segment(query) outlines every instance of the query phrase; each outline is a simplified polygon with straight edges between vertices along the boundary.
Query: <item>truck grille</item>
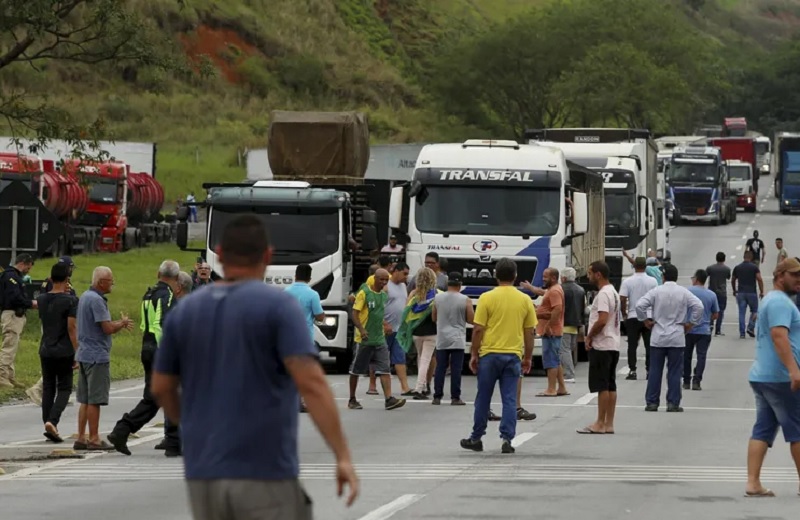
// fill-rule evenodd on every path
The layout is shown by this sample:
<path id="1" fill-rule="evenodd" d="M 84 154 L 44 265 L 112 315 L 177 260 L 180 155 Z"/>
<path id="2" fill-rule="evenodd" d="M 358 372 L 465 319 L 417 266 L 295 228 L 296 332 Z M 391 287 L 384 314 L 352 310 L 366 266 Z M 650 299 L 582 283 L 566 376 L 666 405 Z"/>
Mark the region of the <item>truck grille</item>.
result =
<path id="1" fill-rule="evenodd" d="M 483 262 L 473 258 L 454 258 L 450 257 L 446 259 L 448 271 L 461 273 L 463 277 L 463 284 L 467 286 L 489 287 L 498 285 L 494 276 L 496 263 L 500 258 L 495 258 L 491 257 Z M 518 270 L 518 274 L 517 283 L 521 281 L 528 281 L 532 282 L 536 273 L 538 260 L 515 260 Z"/>
<path id="2" fill-rule="evenodd" d="M 677 205 L 683 213 L 694 213 L 699 209 L 707 210 L 709 208 L 711 200 L 711 191 L 706 191 L 704 192 L 675 192 L 675 201 Z"/>
<path id="3" fill-rule="evenodd" d="M 619 256 L 606 256 L 605 261 L 609 268 L 610 272 L 610 281 L 615 288 L 615 289 L 619 290 L 622 278 L 623 261 L 627 261 L 623 257 Z"/>

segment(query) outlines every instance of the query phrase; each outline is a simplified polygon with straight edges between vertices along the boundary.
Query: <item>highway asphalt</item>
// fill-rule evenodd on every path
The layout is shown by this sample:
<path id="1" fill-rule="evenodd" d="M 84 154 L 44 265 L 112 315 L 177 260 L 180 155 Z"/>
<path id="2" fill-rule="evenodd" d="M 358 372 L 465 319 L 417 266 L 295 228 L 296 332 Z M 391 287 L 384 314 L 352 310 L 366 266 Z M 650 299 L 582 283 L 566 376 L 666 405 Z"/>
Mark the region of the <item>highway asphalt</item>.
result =
<path id="1" fill-rule="evenodd" d="M 579 435 L 574 432 L 594 419 L 596 402 L 586 386 L 586 364 L 580 365 L 569 397 L 535 398 L 545 385 L 543 377 L 527 377 L 523 386 L 523 404 L 539 418 L 518 424 L 515 455 L 501 455 L 496 423 L 490 423 L 483 454 L 463 451 L 458 442 L 471 431 L 475 377 L 463 378 L 465 407 L 431 406 L 429 402 L 409 402 L 403 410 L 384 412 L 381 399 L 365 395 L 366 379 L 358 389 L 364 410 L 348 411 L 346 376 L 330 375 L 362 484 L 362 497 L 348 510 L 335 495 L 332 457 L 307 415 L 300 420 L 302 480 L 315 503 L 315 517 L 322 520 L 513 519 L 539 518 L 556 520 L 641 518 L 654 519 L 796 519 L 800 504 L 797 473 L 781 436 L 766 460 L 763 482 L 779 495 L 771 499 L 744 498 L 746 444 L 754 418 L 754 403 L 747 381 L 755 340 L 738 338 L 734 306 L 730 303 L 724 326 L 725 337 L 713 339 L 702 391 L 684 391 L 683 414 L 644 413 L 644 381 L 624 381 L 625 363 L 620 364 L 618 409 L 615 435 Z M 0 477 L 0 519 L 37 520 L 56 517 L 89 520 L 189 519 L 180 460 L 167 459 L 153 447 L 161 432 L 155 427 L 143 431 L 131 457 L 111 453 L 75 460 L 5 463 L 7 475 Z M 762 202 L 759 214 L 740 214 L 737 222 L 727 226 L 681 226 L 671 233 L 672 260 L 680 269 L 681 283 L 687 285 L 693 271 L 713 263 L 716 251 L 726 251 L 730 267 L 741 261 L 743 243 L 757 228 L 768 248 L 767 267 L 775 264 L 774 238 L 782 236 L 791 255 L 800 252 L 797 230 L 800 217 L 778 215 L 769 178 L 761 181 Z M 0 459 L 51 450 L 41 435 L 38 409 L 30 405 L 0 407 Z M 141 390 L 137 381 L 116 385 L 111 405 L 103 411 L 102 430 L 108 432 L 118 417 L 134 405 Z M 76 409 L 70 406 L 62 423 L 62 433 L 72 432 Z M 499 395 L 495 395 L 495 411 L 499 411 Z"/>

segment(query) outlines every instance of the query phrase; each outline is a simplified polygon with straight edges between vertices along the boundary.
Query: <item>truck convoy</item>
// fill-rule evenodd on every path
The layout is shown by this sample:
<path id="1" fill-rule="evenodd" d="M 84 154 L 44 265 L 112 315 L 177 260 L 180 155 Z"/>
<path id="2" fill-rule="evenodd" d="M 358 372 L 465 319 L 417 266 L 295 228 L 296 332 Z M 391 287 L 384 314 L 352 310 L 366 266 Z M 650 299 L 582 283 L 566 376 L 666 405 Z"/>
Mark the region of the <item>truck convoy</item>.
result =
<path id="1" fill-rule="evenodd" d="M 659 243 L 658 224 L 666 225 L 663 216 L 665 193 L 660 194 L 657 173 L 657 149 L 647 130 L 587 128 L 562 128 L 556 129 L 526 130 L 525 137 L 541 145 L 561 149 L 567 159 L 597 172 L 603 177 L 606 218 L 605 233 L 605 260 L 611 271 L 611 281 L 618 290 L 622 279 L 633 274 L 633 269 L 630 263 L 624 259 L 623 251 L 630 251 L 635 256 L 646 256 L 649 250 L 664 249 L 664 242 Z"/>
<path id="2" fill-rule="evenodd" d="M 725 162 L 728 171 L 730 192 L 737 198 L 737 207 L 751 213 L 756 211 L 756 194 L 753 186 L 755 182 L 752 165 L 747 162 L 736 160 L 729 160 Z"/>
<path id="3" fill-rule="evenodd" d="M 683 221 L 698 222 L 710 222 L 714 225 L 727 224 L 736 220 L 736 200 L 731 197 L 728 185 L 728 174 L 719 148 L 704 146 L 687 146 L 673 149 L 673 154 L 666 166 L 666 177 L 668 185 L 668 198 L 673 211 L 673 223 L 677 225 Z"/>
<path id="4" fill-rule="evenodd" d="M 241 213 L 255 213 L 269 226 L 271 243 L 274 248 L 273 260 L 265 279 L 266 284 L 284 287 L 294 282 L 295 271 L 298 264 L 310 264 L 312 268 L 311 286 L 319 293 L 325 316 L 315 327 L 315 339 L 323 352 L 335 357 L 338 371 L 346 372 L 351 361 L 352 324 L 348 314 L 348 298 L 367 278 L 372 259 L 370 253 L 378 248 L 376 227 L 377 215 L 368 205 L 372 187 L 363 182 L 369 156 L 369 136 L 366 118 L 363 114 L 350 112 L 336 113 L 274 111 L 270 118 L 268 154 L 273 180 L 262 180 L 240 184 L 206 184 L 207 198 L 201 205 L 207 210 L 207 242 L 201 253 L 216 276 L 224 276 L 224 271 L 215 252 L 226 224 Z M 178 212 L 178 245 L 186 251 L 188 242 L 187 210 L 181 207 Z M 351 241 L 360 242 L 360 251 L 352 251 Z"/>
<path id="5" fill-rule="evenodd" d="M 66 231 L 51 249 L 53 256 L 99 251 L 118 252 L 150 243 L 170 241 L 174 238 L 176 224 L 165 221 L 160 212 L 164 203 L 163 187 L 148 173 L 131 171 L 130 165 L 124 162 L 112 161 L 97 163 L 75 159 L 57 160 L 36 155 L 13 152 L 0 152 L 0 191 L 13 180 L 20 180 L 41 200 L 43 204 L 65 227 Z"/>
<path id="6" fill-rule="evenodd" d="M 775 177 L 775 192 L 779 202 L 779 210 L 783 215 L 791 212 L 800 211 L 800 133 L 779 132 L 775 135 L 771 169 Z"/>
<path id="7" fill-rule="evenodd" d="M 514 141 L 498 140 L 468 140 L 462 143 L 432 144 L 423 147 L 417 159 L 411 185 L 394 187 L 392 191 L 389 218 L 391 227 L 407 236 L 406 258 L 412 273 L 423 267 L 426 253 L 435 252 L 447 263 L 447 270 L 462 273 L 465 294 L 476 304 L 479 296 L 496 285 L 494 271 L 497 261 L 503 257 L 514 258 L 518 267 L 518 280 L 541 286 L 543 271 L 550 266 L 561 270 L 568 266 L 575 268 L 579 278 L 586 282 L 587 268 L 591 262 L 604 259 L 605 229 L 605 203 L 603 197 L 603 177 L 598 173 L 566 160 L 561 149 L 536 144 L 522 145 Z M 534 355 L 540 356 L 540 343 L 537 339 Z M 410 197 L 410 204 L 403 204 Z"/>

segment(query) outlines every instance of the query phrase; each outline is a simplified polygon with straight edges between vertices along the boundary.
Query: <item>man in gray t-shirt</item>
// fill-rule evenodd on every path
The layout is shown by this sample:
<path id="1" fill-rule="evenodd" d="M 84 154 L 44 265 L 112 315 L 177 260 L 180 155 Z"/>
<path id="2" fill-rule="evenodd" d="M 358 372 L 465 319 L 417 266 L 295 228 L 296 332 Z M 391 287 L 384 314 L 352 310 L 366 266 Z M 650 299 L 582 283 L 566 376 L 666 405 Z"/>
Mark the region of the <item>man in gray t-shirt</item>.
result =
<path id="1" fill-rule="evenodd" d="M 388 299 L 385 305 L 385 313 L 384 320 L 392 328 L 391 333 L 386 334 L 386 339 L 390 354 L 390 362 L 394 366 L 396 374 L 401 385 L 401 393 L 405 396 L 414 395 L 408 384 L 405 352 L 397 340 L 396 336 L 401 324 L 402 317 L 408 297 L 406 283 L 409 273 L 409 266 L 402 261 L 396 264 L 386 288 L 388 295 Z"/>
<path id="2" fill-rule="evenodd" d="M 716 336 L 723 336 L 721 329 L 725 310 L 727 305 L 727 281 L 731 279 L 731 269 L 725 264 L 726 256 L 723 252 L 716 253 L 716 264 L 711 265 L 706 268 L 706 272 L 708 275 L 708 288 L 716 294 L 719 307 L 718 317 L 714 325 L 714 332 Z"/>
<path id="3" fill-rule="evenodd" d="M 445 376 L 449 365 L 451 381 L 450 389 L 451 397 L 451 405 L 465 405 L 464 401 L 460 400 L 461 388 L 461 375 L 466 347 L 466 323 L 473 323 L 474 313 L 472 302 L 466 295 L 461 294 L 462 279 L 460 273 L 454 273 L 449 274 L 447 291 L 436 295 L 432 315 L 437 327 L 436 364 L 434 379 L 434 392 L 432 404 L 439 405 L 443 396 Z"/>

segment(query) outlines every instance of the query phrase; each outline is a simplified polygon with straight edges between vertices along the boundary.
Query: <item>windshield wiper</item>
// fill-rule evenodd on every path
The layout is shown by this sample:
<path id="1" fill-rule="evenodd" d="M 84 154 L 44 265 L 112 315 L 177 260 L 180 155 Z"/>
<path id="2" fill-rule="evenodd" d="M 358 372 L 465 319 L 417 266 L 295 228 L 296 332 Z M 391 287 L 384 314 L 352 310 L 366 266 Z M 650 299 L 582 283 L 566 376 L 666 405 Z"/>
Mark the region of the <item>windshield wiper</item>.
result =
<path id="1" fill-rule="evenodd" d="M 276 254 L 286 254 L 295 253 L 312 254 L 316 254 L 314 251 L 302 249 L 278 249 L 273 252 Z"/>

